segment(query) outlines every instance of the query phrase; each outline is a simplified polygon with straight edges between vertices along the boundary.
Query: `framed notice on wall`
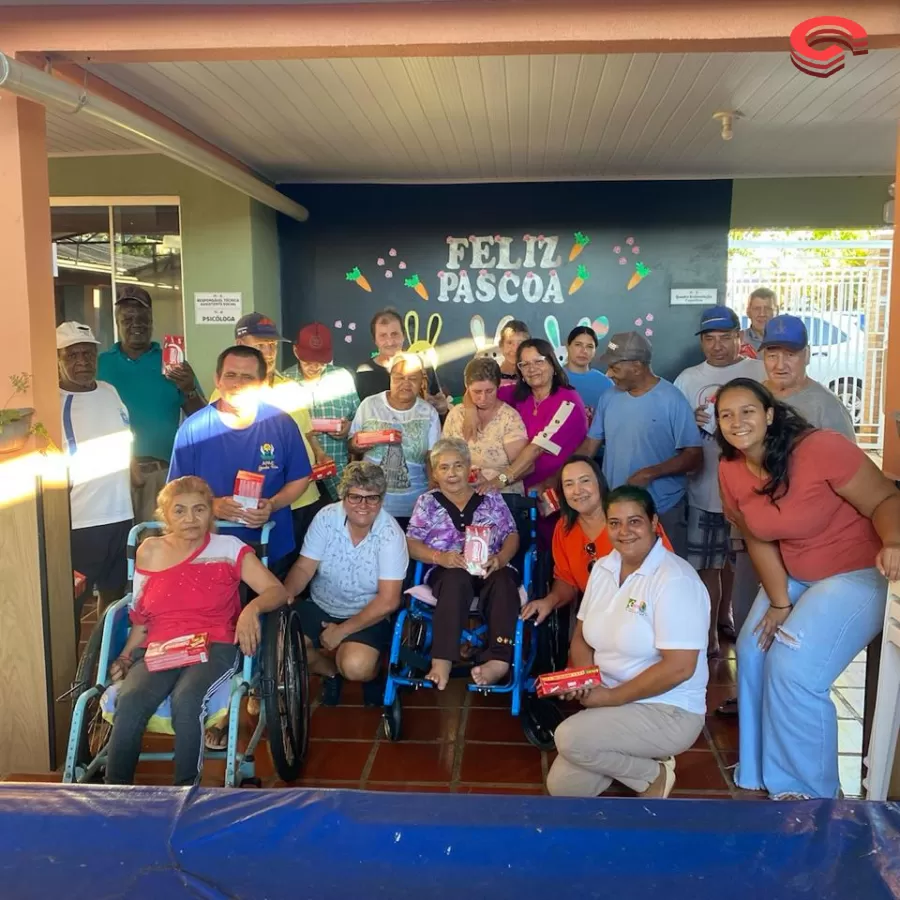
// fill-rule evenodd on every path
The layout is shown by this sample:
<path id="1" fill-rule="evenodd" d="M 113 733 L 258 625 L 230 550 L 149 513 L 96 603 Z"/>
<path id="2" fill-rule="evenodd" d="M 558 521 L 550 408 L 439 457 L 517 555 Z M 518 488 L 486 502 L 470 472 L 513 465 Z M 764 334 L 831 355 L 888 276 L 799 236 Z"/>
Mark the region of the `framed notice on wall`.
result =
<path id="1" fill-rule="evenodd" d="M 242 312 L 242 292 L 195 292 L 194 296 L 195 318 L 195 324 L 199 325 L 210 324 L 217 324 L 234 325 L 240 319 Z"/>
<path id="2" fill-rule="evenodd" d="M 716 305 L 718 301 L 717 297 L 718 293 L 716 288 L 684 288 L 670 290 L 670 306 L 691 305 L 712 306 Z"/>

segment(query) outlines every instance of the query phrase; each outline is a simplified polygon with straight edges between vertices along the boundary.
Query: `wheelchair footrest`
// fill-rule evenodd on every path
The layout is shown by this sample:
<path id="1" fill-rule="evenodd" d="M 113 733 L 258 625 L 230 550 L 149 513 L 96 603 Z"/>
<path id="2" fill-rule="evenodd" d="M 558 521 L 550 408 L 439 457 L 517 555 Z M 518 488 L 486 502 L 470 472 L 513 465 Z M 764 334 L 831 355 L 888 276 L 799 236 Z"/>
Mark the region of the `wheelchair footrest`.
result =
<path id="1" fill-rule="evenodd" d="M 430 670 L 431 665 L 430 658 L 424 654 L 407 647 L 401 647 L 398 654 L 398 658 L 400 662 L 412 669 L 426 672 Z"/>

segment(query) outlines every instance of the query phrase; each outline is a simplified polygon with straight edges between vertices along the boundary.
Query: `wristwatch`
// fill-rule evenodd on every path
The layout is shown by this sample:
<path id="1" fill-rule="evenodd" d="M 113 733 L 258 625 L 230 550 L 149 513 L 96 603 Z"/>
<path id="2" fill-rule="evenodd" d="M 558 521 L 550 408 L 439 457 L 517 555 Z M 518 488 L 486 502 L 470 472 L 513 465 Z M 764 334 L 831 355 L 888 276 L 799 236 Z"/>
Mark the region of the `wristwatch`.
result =
<path id="1" fill-rule="evenodd" d="M 505 486 L 509 484 L 510 482 L 509 476 L 505 472 L 500 472 L 497 477 L 500 482 Z"/>

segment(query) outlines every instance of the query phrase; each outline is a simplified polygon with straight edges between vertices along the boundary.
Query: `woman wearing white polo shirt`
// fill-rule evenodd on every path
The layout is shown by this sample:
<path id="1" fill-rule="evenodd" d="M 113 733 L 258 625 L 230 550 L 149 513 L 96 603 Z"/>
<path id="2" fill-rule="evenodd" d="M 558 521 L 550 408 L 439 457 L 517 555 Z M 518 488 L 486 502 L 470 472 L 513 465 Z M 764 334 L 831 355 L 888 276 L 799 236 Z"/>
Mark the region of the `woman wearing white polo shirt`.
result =
<path id="1" fill-rule="evenodd" d="M 702 730 L 706 709 L 707 664 L 706 659 L 710 608 L 708 593 L 692 566 L 665 548 L 656 533 L 658 521 L 652 496 L 641 487 L 623 486 L 608 493 L 603 504 L 613 551 L 594 565 L 578 615 L 578 622 L 570 650 L 570 666 L 579 668 L 595 665 L 600 669 L 602 685 L 576 694 L 584 709 L 560 724 L 555 735 L 558 756 L 548 775 L 547 791 L 553 796 L 599 796 L 615 779 L 645 797 L 667 797 L 675 784 L 675 755 L 691 748 Z"/>

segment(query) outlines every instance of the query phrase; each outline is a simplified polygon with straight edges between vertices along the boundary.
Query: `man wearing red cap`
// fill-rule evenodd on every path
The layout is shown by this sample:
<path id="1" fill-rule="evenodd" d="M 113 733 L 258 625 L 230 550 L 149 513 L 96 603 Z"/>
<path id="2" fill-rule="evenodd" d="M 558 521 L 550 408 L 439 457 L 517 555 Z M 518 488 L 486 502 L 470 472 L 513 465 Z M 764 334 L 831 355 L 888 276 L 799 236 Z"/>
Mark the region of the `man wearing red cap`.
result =
<path id="1" fill-rule="evenodd" d="M 307 400 L 307 409 L 312 419 L 314 429 L 324 452 L 335 461 L 337 474 L 322 482 L 334 502 L 338 499 L 337 484 L 348 461 L 348 436 L 350 424 L 360 403 L 353 377 L 347 370 L 332 364 L 333 353 L 332 336 L 328 326 L 315 322 L 300 328 L 293 346 L 293 352 L 299 364 L 285 370 L 284 374 L 304 387 Z"/>

